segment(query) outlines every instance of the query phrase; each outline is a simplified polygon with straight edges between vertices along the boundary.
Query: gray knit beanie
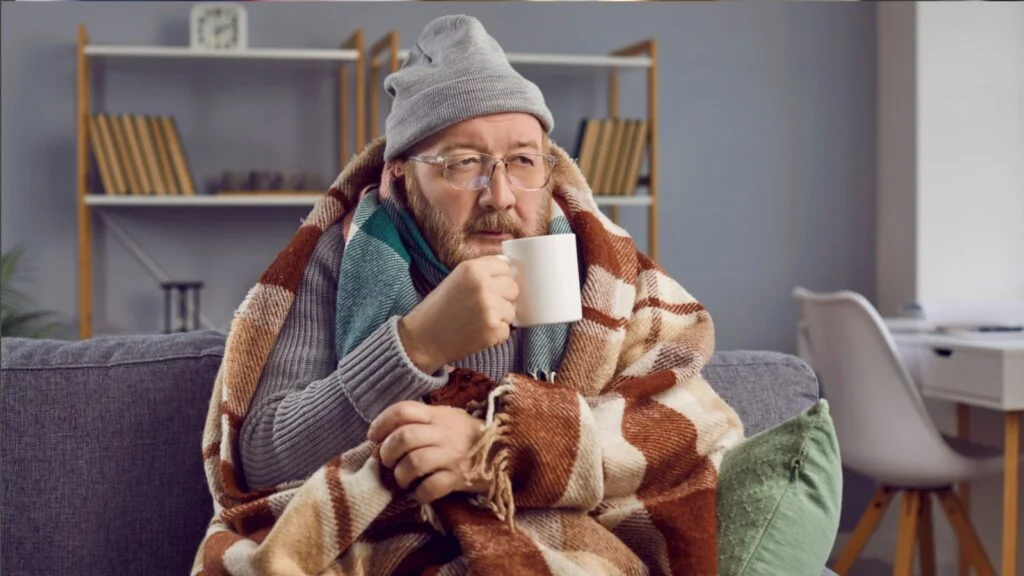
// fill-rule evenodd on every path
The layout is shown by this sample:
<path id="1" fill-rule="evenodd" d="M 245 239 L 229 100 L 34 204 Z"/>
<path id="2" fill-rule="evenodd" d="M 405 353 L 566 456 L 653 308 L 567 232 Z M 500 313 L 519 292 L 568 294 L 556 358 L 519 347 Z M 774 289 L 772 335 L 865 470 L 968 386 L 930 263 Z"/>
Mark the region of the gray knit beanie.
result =
<path id="1" fill-rule="evenodd" d="M 539 88 L 512 68 L 502 48 L 477 19 L 466 15 L 438 17 L 427 25 L 400 69 L 385 78 L 384 87 L 393 98 L 392 109 L 386 120 L 386 137 L 385 160 L 392 160 L 423 139 L 445 128 L 471 118 L 495 113 L 512 112 L 528 113 L 537 117 L 546 132 L 550 133 L 555 123 Z"/>

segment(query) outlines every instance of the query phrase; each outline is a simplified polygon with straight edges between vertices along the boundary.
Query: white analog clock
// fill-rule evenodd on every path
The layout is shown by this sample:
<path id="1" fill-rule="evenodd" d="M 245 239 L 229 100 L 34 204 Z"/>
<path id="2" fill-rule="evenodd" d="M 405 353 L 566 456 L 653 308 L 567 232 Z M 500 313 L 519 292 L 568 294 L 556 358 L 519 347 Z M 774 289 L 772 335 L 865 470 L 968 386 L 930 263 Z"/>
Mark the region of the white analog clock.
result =
<path id="1" fill-rule="evenodd" d="M 211 2 L 199 2 L 194 5 L 190 14 L 190 46 L 194 49 L 219 50 L 241 50 L 247 48 L 247 25 L 245 9 L 239 4 L 235 3 Z"/>

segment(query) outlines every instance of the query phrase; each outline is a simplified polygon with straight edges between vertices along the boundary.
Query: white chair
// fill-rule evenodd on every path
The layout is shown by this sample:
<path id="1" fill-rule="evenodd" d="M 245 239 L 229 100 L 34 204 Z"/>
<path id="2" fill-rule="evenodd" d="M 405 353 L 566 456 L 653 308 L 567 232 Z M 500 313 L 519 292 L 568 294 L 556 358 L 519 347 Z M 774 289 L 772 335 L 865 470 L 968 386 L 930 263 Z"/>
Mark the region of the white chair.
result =
<path id="1" fill-rule="evenodd" d="M 921 576 L 935 576 L 934 548 L 931 521 L 931 495 L 935 494 L 959 541 L 962 552 L 979 575 L 995 575 L 995 571 L 952 484 L 998 473 L 1002 468 L 1002 457 L 974 457 L 975 447 L 968 444 L 954 448 L 944 440 L 927 411 L 918 390 L 899 357 L 889 331 L 874 307 L 861 294 L 845 291 L 823 294 L 797 288 L 792 295 L 802 303 L 804 329 L 812 365 L 820 377 L 824 396 L 829 400 L 844 466 L 878 481 L 881 485 L 832 569 L 842 576 L 850 570 L 885 513 L 895 494 L 903 494 L 894 574 L 911 575 L 915 544 L 919 545 Z"/>

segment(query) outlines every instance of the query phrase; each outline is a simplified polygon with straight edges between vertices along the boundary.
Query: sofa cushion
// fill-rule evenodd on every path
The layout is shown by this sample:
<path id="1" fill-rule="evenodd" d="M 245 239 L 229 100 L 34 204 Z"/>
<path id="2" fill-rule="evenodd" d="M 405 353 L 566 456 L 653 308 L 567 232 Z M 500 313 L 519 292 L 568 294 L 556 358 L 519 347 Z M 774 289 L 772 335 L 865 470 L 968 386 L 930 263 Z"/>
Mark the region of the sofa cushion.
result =
<path id="1" fill-rule="evenodd" d="M 767 574 L 815 575 L 820 573 L 827 560 L 838 530 L 841 510 L 842 474 L 838 443 L 826 400 L 821 400 L 808 410 L 746 440 L 725 455 L 720 469 L 718 495 L 719 576 L 756 576 Z"/>
<path id="2" fill-rule="evenodd" d="M 704 377 L 716 391 L 738 414 L 743 422 L 745 434 L 749 437 L 778 424 L 808 409 L 819 399 L 819 387 L 815 374 L 807 364 L 798 358 L 784 353 L 764 351 L 722 351 L 714 354 L 703 371 Z"/>
<path id="3" fill-rule="evenodd" d="M 49 574 L 188 574 L 195 550 L 213 513 L 201 458 L 201 436 L 212 386 L 222 355 L 224 336 L 215 332 L 161 336 L 103 337 L 84 341 L 30 340 L 7 338 L 2 339 L 2 451 L 3 473 L 2 548 L 4 573 L 24 575 Z"/>

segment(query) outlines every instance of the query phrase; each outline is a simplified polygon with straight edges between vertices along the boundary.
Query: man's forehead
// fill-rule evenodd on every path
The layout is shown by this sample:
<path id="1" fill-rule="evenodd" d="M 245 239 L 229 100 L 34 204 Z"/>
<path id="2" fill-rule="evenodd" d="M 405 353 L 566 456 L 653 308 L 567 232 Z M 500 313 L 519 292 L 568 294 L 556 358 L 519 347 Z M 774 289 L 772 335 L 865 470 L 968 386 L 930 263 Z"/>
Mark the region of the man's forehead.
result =
<path id="1" fill-rule="evenodd" d="M 525 114 L 500 114 L 471 119 L 452 126 L 439 133 L 435 141 L 439 153 L 459 148 L 465 148 L 477 150 L 531 148 L 540 150 L 542 146 L 543 129 L 537 119 Z"/>
<path id="2" fill-rule="evenodd" d="M 469 150 L 483 152 L 487 152 L 496 148 L 500 148 L 508 150 L 516 150 L 527 149 L 537 151 L 541 151 L 541 143 L 539 139 L 520 139 L 503 142 L 499 144 L 482 139 L 453 139 L 440 142 L 440 146 L 437 151 L 438 154 L 444 154 L 456 150 Z"/>

